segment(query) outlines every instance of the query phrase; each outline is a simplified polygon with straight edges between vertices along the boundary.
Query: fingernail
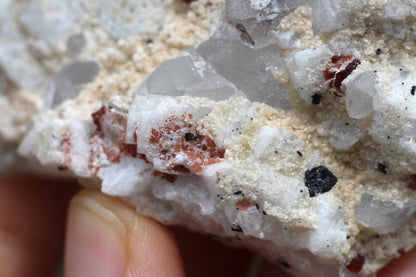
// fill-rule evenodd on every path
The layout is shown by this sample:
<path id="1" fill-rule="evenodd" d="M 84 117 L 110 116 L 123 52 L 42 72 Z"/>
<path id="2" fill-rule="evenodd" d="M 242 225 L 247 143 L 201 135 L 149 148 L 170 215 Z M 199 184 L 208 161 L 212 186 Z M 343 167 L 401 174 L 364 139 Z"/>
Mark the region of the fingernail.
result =
<path id="1" fill-rule="evenodd" d="M 125 263 L 125 253 L 123 245 L 125 234 L 125 230 L 115 214 L 99 203 L 86 197 L 78 197 L 72 202 L 69 214 L 67 232 L 65 254 L 65 277 L 119 277 L 123 276 Z"/>

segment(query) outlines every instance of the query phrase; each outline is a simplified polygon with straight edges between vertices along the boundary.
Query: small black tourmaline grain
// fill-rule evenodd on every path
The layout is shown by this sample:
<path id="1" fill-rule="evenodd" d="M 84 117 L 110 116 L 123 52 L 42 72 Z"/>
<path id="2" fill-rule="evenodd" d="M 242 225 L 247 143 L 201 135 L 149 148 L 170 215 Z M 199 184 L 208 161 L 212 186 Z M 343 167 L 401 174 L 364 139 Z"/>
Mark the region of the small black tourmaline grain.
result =
<path id="1" fill-rule="evenodd" d="M 337 182 L 337 178 L 324 166 L 319 166 L 306 171 L 304 180 L 305 184 L 309 191 L 310 197 L 314 197 L 318 194 L 324 193 L 330 191 L 334 187 Z"/>
<path id="2" fill-rule="evenodd" d="M 198 137 L 191 133 L 185 133 L 185 139 L 186 141 L 190 141 L 197 140 L 198 138 Z"/>
<path id="3" fill-rule="evenodd" d="M 321 100 L 321 94 L 315 93 L 316 94 L 312 95 L 312 104 L 316 105 L 320 104 Z"/>

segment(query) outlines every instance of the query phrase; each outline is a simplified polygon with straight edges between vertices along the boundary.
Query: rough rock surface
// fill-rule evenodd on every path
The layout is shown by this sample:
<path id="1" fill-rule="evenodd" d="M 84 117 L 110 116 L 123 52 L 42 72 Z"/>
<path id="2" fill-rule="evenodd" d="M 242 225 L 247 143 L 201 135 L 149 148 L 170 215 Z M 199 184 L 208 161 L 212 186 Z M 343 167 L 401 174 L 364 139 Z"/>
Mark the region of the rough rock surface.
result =
<path id="1" fill-rule="evenodd" d="M 0 138 L 1 168 L 12 167 L 17 143 L 19 155 L 38 162 L 52 174 L 75 175 L 85 185 L 99 187 L 105 193 L 123 198 L 140 212 L 167 224 L 179 224 L 256 250 L 269 259 L 281 264 L 295 276 L 370 276 L 388 262 L 416 245 L 416 129 L 416 4 L 411 1 L 310 0 L 306 1 L 237 0 L 156 1 L 146 8 L 159 12 L 151 19 L 143 10 L 126 8 L 144 5 L 145 1 L 129 1 L 125 7 L 115 1 L 112 10 L 100 8 L 100 1 L 72 1 L 80 4 L 63 8 L 59 1 L 39 0 L 37 5 L 5 0 L 0 3 L 11 11 L 0 15 Z M 138 22 L 130 22 L 132 17 L 139 17 Z M 93 10 L 98 17 L 89 17 Z"/>

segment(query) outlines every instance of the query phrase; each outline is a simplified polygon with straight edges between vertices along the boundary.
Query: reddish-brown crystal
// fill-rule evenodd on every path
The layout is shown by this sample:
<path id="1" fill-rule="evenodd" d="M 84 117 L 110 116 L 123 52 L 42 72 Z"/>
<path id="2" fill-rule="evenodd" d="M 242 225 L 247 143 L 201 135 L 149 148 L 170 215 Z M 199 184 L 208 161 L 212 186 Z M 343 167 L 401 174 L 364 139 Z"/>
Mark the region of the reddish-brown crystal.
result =
<path id="1" fill-rule="evenodd" d="M 72 145 L 71 139 L 69 134 L 68 133 L 64 133 L 61 138 L 61 140 L 60 144 L 63 148 L 64 160 L 61 166 L 64 168 L 68 168 L 72 167 L 71 147 Z"/>
<path id="2" fill-rule="evenodd" d="M 241 211 L 245 211 L 249 208 L 255 206 L 255 203 L 254 202 L 250 202 L 250 201 L 244 198 L 245 199 L 240 200 L 236 202 L 236 208 Z"/>
<path id="3" fill-rule="evenodd" d="M 184 114 L 180 116 L 170 116 L 162 127 L 156 127 L 151 130 L 151 134 L 148 139 L 149 143 L 156 145 L 160 160 L 165 163 L 165 172 L 155 171 L 151 174 L 154 176 L 163 176 L 168 182 L 175 183 L 178 174 L 200 173 L 205 166 L 219 162 L 224 158 L 225 153 L 225 149 L 217 145 L 213 138 L 208 134 L 203 125 L 197 124 L 194 118 L 191 114 Z M 88 167 L 96 175 L 100 169 L 103 161 L 108 164 L 119 163 L 123 156 L 136 157 L 143 160 L 147 163 L 149 162 L 145 154 L 141 153 L 137 153 L 137 143 L 129 144 L 125 143 L 125 139 L 127 122 L 125 115 L 117 110 L 119 109 L 110 104 L 106 104 L 97 111 L 92 114 L 93 121 L 97 127 L 96 130 L 90 137 L 91 152 Z M 134 140 L 137 141 L 137 135 Z"/>
<path id="4" fill-rule="evenodd" d="M 157 144 L 159 151 L 159 158 L 167 163 L 166 169 L 176 174 L 191 173 L 198 173 L 202 171 L 203 167 L 221 161 L 225 154 L 225 149 L 218 146 L 213 139 L 204 129 L 203 125 L 199 126 L 193 119 L 193 115 L 172 116 L 167 119 L 165 125 L 158 128 L 153 128 L 148 141 L 153 144 Z M 186 156 L 186 161 L 176 159 L 179 152 Z"/>
<path id="5" fill-rule="evenodd" d="M 103 105 L 99 110 L 95 112 L 91 115 L 93 119 L 94 124 L 96 125 L 98 130 L 101 130 L 101 120 L 104 115 L 110 110 L 112 109 L 112 107 L 107 105 Z"/>
<path id="6" fill-rule="evenodd" d="M 97 127 L 95 132 L 90 137 L 91 153 L 88 166 L 91 171 L 96 174 L 100 168 L 99 161 L 104 158 L 111 163 L 119 163 L 122 155 L 126 156 L 135 157 L 137 156 L 137 144 L 127 144 L 124 142 L 127 122 L 125 116 L 117 111 L 111 104 L 105 104 L 97 111 L 92 114 L 93 122 Z M 106 130 L 112 127 L 112 132 L 116 132 L 111 135 L 107 134 Z"/>
<path id="7" fill-rule="evenodd" d="M 416 190 L 416 174 L 410 174 L 408 177 L 408 185 L 407 185 L 409 189 L 414 190 Z"/>
<path id="8" fill-rule="evenodd" d="M 341 84 L 357 67 L 361 63 L 359 59 L 355 58 L 351 55 L 334 55 L 331 59 L 323 73 L 325 80 L 328 81 L 328 87 L 333 90 L 334 94 L 339 97 L 343 96 L 345 93 L 341 88 Z"/>
<path id="9" fill-rule="evenodd" d="M 129 144 L 123 143 L 121 144 L 121 148 L 120 150 L 128 155 L 132 157 L 136 157 L 138 153 L 137 152 L 137 145 L 135 144 Z"/>
<path id="10" fill-rule="evenodd" d="M 363 267 L 363 266 L 365 262 L 365 257 L 359 254 L 351 260 L 347 266 L 346 266 L 349 271 L 353 273 L 359 273 Z"/>
<path id="11" fill-rule="evenodd" d="M 178 177 L 178 175 L 171 174 L 165 173 L 158 171 L 154 171 L 152 174 L 152 176 L 163 176 L 168 182 L 173 183 L 175 182 Z"/>

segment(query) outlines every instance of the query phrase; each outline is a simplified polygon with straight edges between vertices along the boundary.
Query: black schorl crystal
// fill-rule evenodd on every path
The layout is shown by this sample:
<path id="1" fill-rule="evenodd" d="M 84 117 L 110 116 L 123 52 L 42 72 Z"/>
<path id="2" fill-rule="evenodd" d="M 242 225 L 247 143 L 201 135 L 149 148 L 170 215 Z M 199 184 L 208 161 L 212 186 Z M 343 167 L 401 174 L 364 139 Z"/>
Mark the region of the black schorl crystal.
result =
<path id="1" fill-rule="evenodd" d="M 324 193 L 330 191 L 334 187 L 337 182 L 337 178 L 324 166 L 319 166 L 306 171 L 304 180 L 305 184 L 309 191 L 310 197 L 313 197 L 319 194 Z"/>
<path id="2" fill-rule="evenodd" d="M 197 140 L 198 138 L 197 136 L 191 133 L 186 133 L 185 135 L 185 139 L 186 141 L 190 141 Z"/>
<path id="3" fill-rule="evenodd" d="M 320 104 L 321 100 L 321 94 L 315 93 L 316 94 L 312 95 L 312 104 L 316 105 Z"/>

